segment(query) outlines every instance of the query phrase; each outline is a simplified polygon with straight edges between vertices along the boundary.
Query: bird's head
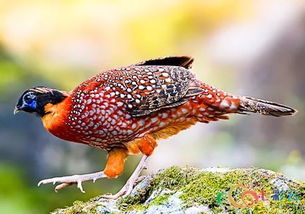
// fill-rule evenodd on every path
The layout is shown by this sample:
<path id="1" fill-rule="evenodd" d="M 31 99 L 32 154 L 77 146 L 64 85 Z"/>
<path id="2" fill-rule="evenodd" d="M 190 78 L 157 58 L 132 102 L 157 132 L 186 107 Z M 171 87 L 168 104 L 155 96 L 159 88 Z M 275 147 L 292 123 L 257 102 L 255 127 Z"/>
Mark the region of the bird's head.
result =
<path id="1" fill-rule="evenodd" d="M 53 105 L 61 102 L 68 96 L 66 93 L 53 89 L 41 86 L 37 87 L 31 88 L 26 90 L 21 96 L 18 101 L 15 107 L 14 113 L 16 113 L 20 111 L 23 111 L 31 113 L 36 113 L 41 117 L 50 112 L 46 112 L 45 107 L 48 104 L 53 104 Z"/>

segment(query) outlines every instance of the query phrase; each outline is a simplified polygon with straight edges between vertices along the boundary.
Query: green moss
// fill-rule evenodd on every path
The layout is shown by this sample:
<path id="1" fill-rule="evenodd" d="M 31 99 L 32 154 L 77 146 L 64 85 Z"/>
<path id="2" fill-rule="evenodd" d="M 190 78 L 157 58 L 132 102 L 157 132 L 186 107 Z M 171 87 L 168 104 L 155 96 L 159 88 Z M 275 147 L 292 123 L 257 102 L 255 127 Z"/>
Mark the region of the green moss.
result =
<path id="1" fill-rule="evenodd" d="M 164 194 L 166 195 L 162 195 L 155 198 L 151 204 L 150 202 L 150 206 L 155 205 L 160 205 L 165 203 L 171 195 L 169 194 Z"/>
<path id="2" fill-rule="evenodd" d="M 154 206 L 165 205 L 169 202 L 169 198 L 176 193 L 180 193 L 175 195 L 181 200 L 182 206 L 185 209 L 189 207 L 208 206 L 211 211 L 217 213 L 298 213 L 305 208 L 305 182 L 292 181 L 280 174 L 266 170 L 253 168 L 247 169 L 232 169 L 226 170 L 219 168 L 212 171 L 193 168 L 186 168 L 172 167 L 158 173 L 139 191 L 135 194 L 118 200 L 116 203 L 118 209 L 123 213 L 127 211 L 144 210 Z M 87 203 L 81 202 L 75 202 L 71 207 L 56 213 L 79 213 L 96 212 L 98 206 L 108 206 L 101 202 L 92 201 Z M 286 191 L 281 196 L 280 200 L 270 199 L 275 190 L 282 188 L 281 185 L 294 191 L 294 200 L 291 199 Z M 259 200 L 247 207 L 246 206 L 254 199 L 252 194 L 256 195 Z M 233 205 L 229 199 L 229 195 L 232 195 L 232 200 L 238 205 L 242 205 L 243 209 Z M 241 194 L 248 190 L 251 192 L 244 196 Z M 231 189 L 236 185 L 242 186 Z M 262 197 L 269 199 L 262 201 Z"/>
<path id="3" fill-rule="evenodd" d="M 58 209 L 53 212 L 53 214 L 88 214 L 86 213 L 94 214 L 98 213 L 96 207 L 97 209 L 98 203 L 96 202 L 91 201 L 84 203 L 86 202 L 79 201 L 75 201 L 72 206 L 65 209 Z"/>
<path id="4" fill-rule="evenodd" d="M 157 175 L 154 179 L 152 183 L 153 188 L 155 189 L 159 188 L 166 189 L 174 190 L 180 187 L 188 184 L 199 176 L 200 173 L 193 168 L 180 168 L 175 166 L 165 170 L 161 173 Z"/>

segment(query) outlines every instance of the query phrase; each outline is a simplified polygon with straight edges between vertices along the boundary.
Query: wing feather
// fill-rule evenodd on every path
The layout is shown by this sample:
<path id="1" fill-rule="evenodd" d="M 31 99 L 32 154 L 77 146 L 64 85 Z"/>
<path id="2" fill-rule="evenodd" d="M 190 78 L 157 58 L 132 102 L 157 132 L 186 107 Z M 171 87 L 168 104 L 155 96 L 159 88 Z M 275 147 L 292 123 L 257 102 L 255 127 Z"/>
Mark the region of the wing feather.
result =
<path id="1" fill-rule="evenodd" d="M 140 117 L 162 109 L 175 107 L 183 104 L 187 102 L 186 98 L 197 95 L 202 92 L 199 81 L 195 77 L 188 69 L 193 61 L 193 59 L 189 57 L 168 57 L 158 59 L 150 60 L 126 67 L 123 67 L 103 72 L 88 80 L 79 86 L 82 90 L 84 92 L 95 89 L 98 90 L 104 90 L 108 93 L 114 93 L 120 100 L 126 104 L 128 110 L 133 117 Z"/>

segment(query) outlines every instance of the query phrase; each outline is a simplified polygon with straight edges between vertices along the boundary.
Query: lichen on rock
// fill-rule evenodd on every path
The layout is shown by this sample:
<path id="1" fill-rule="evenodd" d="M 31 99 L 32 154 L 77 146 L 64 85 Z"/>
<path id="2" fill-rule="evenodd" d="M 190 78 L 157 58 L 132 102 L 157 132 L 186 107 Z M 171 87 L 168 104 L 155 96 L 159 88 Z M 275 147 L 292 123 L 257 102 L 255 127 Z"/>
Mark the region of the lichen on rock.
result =
<path id="1" fill-rule="evenodd" d="M 158 213 L 244 213 L 305 213 L 305 182 L 292 180 L 281 174 L 268 170 L 253 168 L 240 169 L 214 168 L 200 169 L 188 167 L 184 168 L 176 167 L 172 167 L 165 170 L 160 170 L 157 174 L 145 176 L 144 179 L 137 184 L 130 195 L 121 199 L 113 200 L 100 199 L 96 198 L 86 202 L 74 202 L 73 206 L 63 209 L 59 209 L 53 212 L 55 214 L 94 213 L 121 213 L 136 214 L 145 213 L 149 214 Z"/>

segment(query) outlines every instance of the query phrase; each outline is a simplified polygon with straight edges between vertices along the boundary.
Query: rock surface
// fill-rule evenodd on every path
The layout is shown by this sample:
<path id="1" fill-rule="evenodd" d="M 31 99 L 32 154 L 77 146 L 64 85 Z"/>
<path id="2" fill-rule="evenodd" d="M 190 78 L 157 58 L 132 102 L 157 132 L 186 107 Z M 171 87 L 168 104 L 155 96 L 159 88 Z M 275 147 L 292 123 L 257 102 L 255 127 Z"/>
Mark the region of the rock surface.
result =
<path id="1" fill-rule="evenodd" d="M 253 168 L 240 169 L 212 168 L 203 169 L 172 167 L 161 171 L 153 175 L 145 176 L 143 180 L 136 185 L 130 196 L 116 200 L 110 200 L 94 198 L 87 202 L 76 201 L 71 207 L 63 209 L 59 209 L 53 212 L 54 214 L 99 213 L 103 214 L 116 213 L 137 214 L 144 213 L 148 214 L 167 213 L 181 214 L 184 213 L 190 214 L 197 213 L 305 213 L 305 182 L 301 181 L 292 180 L 281 174 L 268 170 Z"/>

